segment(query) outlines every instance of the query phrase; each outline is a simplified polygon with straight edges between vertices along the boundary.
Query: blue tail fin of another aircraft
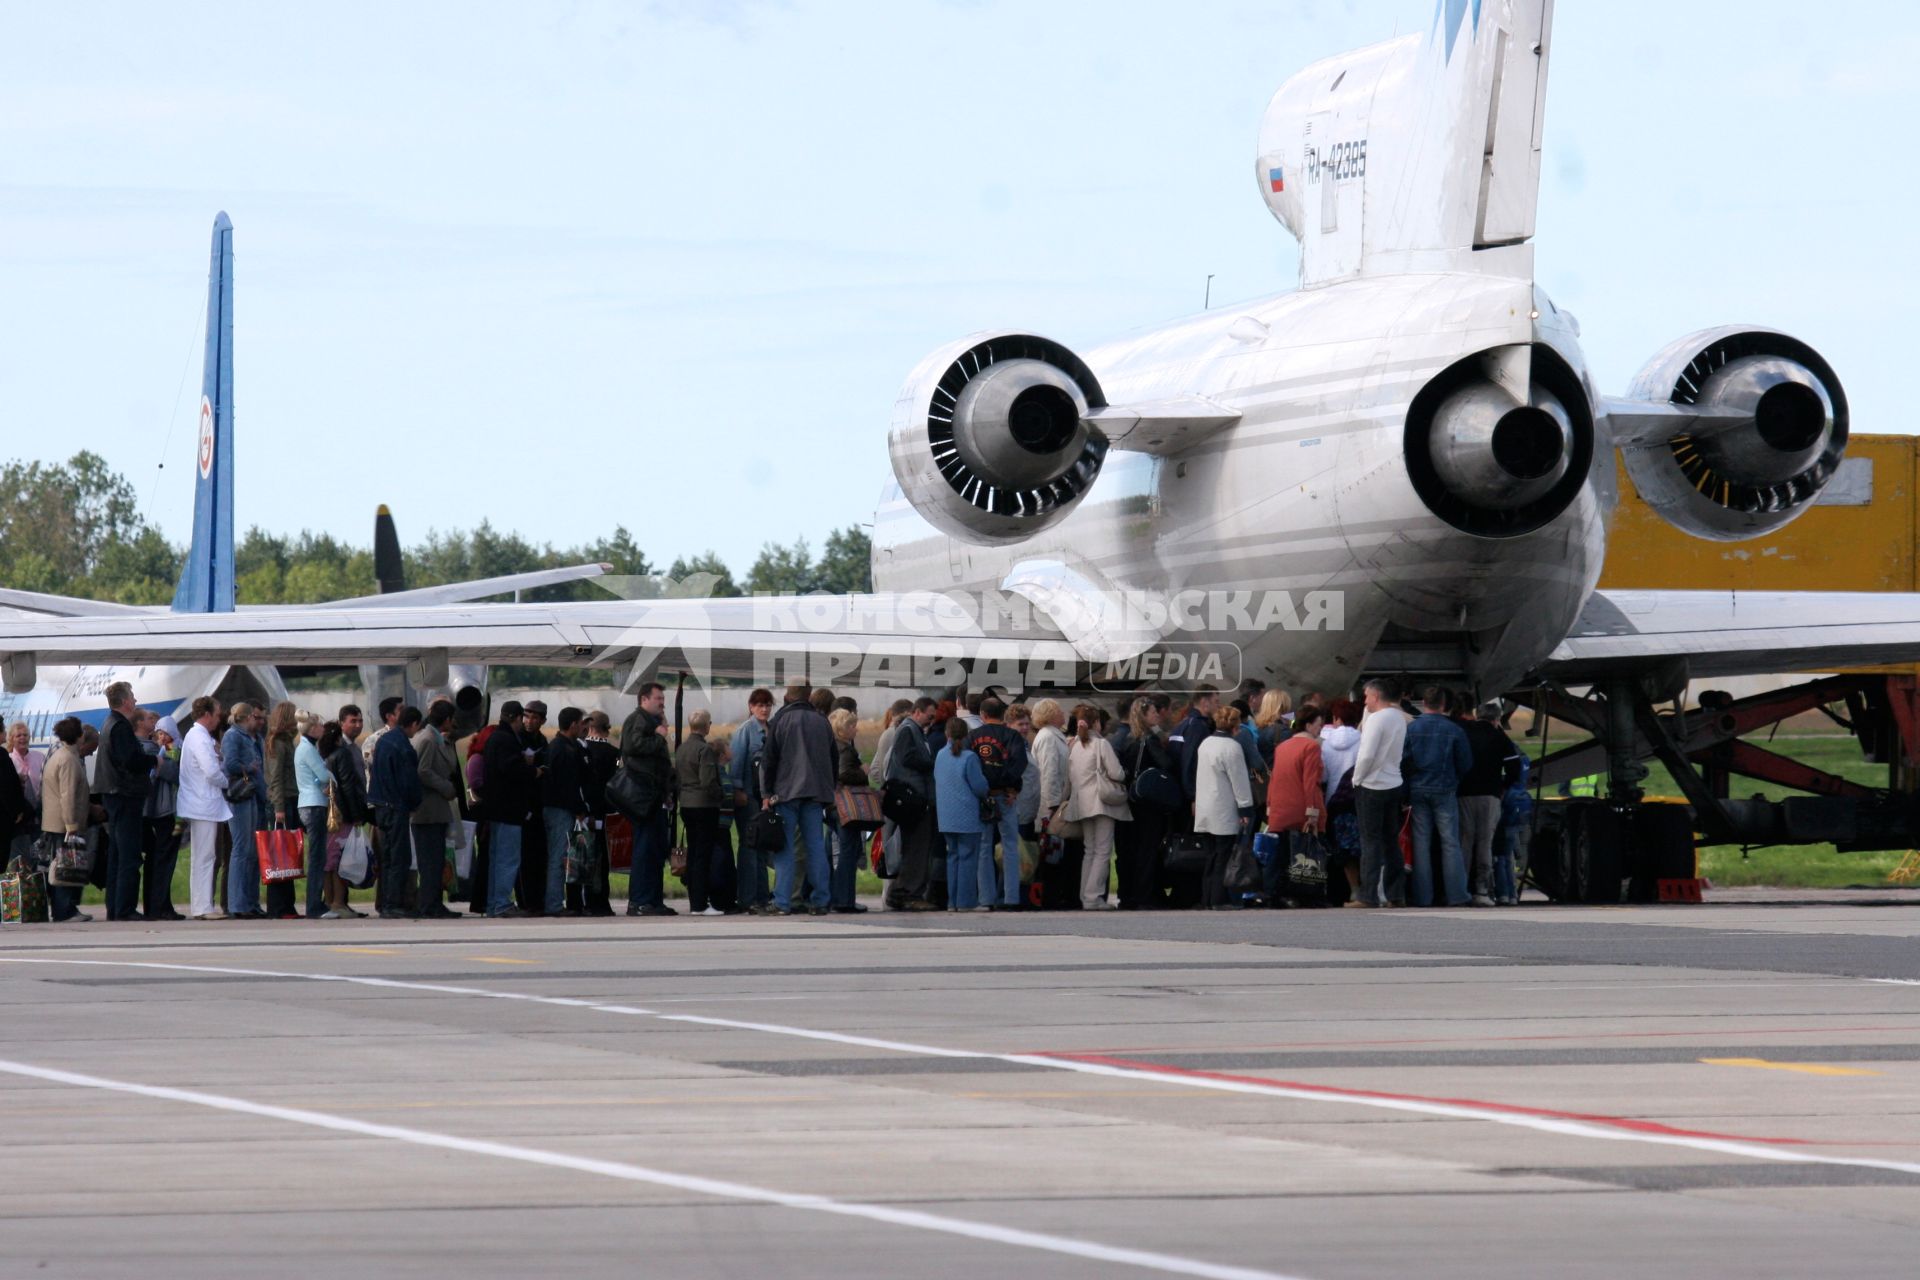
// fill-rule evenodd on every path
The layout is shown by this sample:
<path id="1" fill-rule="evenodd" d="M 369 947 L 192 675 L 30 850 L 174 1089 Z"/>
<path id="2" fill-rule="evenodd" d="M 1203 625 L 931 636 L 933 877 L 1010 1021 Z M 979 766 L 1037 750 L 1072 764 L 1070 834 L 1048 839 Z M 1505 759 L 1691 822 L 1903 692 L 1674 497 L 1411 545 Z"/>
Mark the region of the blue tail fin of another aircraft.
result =
<path id="1" fill-rule="evenodd" d="M 175 613 L 233 613 L 235 606 L 233 499 L 233 288 L 232 223 L 223 211 L 215 219 L 212 236 L 202 397 L 199 407 L 195 461 L 196 482 L 193 533 L 172 606 Z"/>

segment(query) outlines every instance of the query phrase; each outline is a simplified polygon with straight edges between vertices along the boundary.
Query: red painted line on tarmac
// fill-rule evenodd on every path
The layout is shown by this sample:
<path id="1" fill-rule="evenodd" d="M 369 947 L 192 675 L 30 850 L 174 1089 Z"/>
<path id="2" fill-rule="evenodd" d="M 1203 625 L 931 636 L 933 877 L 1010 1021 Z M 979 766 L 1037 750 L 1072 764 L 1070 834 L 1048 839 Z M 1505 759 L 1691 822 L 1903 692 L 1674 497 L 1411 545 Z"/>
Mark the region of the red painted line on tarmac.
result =
<path id="1" fill-rule="evenodd" d="M 1067 1053 L 1043 1053 L 1034 1055 L 1083 1062 L 1176 1077 L 1210 1079 L 1256 1086 L 1265 1086 L 1345 1098 L 1385 1100 L 1447 1106 L 1496 1114 L 1521 1115 L 1596 1124 L 1632 1132 L 1723 1141 L 1799 1146 L 1816 1145 L 1805 1139 L 1740 1135 L 1678 1128 L 1657 1122 L 1624 1117 L 1524 1106 L 1477 1099 L 1464 1099 L 1356 1089 L 1312 1083 L 1206 1071 L 1093 1054 Z"/>
<path id="2" fill-rule="evenodd" d="M 1714 1037 L 1789 1034 L 1822 1034 L 1879 1032 L 1913 1033 L 1914 1026 L 1893 1026 L 1732 1028 L 1716 1028 L 1704 1033 L 1698 1030 L 1597 1033 L 1568 1033 L 1483 1037 L 1396 1038 L 1307 1041 L 1248 1045 L 1166 1046 L 1123 1047 L 1088 1050 L 1094 1053 L 1127 1054 L 1286 1051 L 1298 1049 L 1461 1044 L 1471 1046 L 1500 1043 L 1696 1037 L 1707 1041 Z"/>

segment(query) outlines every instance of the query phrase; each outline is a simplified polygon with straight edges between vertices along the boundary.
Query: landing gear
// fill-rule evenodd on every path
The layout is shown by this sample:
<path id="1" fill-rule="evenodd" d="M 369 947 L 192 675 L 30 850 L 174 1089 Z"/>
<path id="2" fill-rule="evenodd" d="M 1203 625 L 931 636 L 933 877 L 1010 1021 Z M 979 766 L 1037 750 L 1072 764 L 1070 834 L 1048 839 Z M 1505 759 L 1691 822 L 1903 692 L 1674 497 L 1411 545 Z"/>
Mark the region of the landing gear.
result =
<path id="1" fill-rule="evenodd" d="M 1655 694 L 1684 684 L 1665 672 L 1659 682 L 1627 676 L 1605 679 L 1581 698 L 1555 686 L 1515 695 L 1541 718 L 1576 725 L 1592 737 L 1543 757 L 1535 770 L 1543 802 L 1537 806 L 1532 879 L 1553 899 L 1592 902 L 1687 900 L 1678 882 L 1694 882 L 1694 837 L 1704 844 L 1770 845 L 1832 842 L 1844 851 L 1912 848 L 1920 818 L 1912 788 L 1916 747 L 1920 745 L 1920 692 L 1911 676 L 1839 676 L 1740 699 L 1708 691 L 1694 711 L 1656 712 Z M 1791 716 L 1818 710 L 1857 736 L 1868 759 L 1889 765 L 1889 788 L 1880 790 L 1810 766 L 1742 739 Z M 1779 800 L 1730 798 L 1729 785 L 1734 774 L 1810 793 Z M 1686 803 L 1644 797 L 1649 756 L 1665 765 Z M 1595 779 L 1605 776 L 1605 794 L 1556 798 L 1554 791 Z"/>

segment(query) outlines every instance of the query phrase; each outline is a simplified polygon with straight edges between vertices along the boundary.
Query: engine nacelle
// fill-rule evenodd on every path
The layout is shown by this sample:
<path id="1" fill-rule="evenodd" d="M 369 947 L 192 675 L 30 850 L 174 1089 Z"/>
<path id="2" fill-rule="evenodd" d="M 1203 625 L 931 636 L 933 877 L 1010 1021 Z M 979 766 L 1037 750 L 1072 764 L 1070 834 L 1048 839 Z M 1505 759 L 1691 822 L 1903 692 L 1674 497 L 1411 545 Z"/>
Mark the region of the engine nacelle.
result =
<path id="1" fill-rule="evenodd" d="M 1487 351 L 1450 366 L 1419 392 L 1409 409 L 1404 446 L 1409 478 L 1427 507 L 1457 530 L 1487 538 L 1515 537 L 1537 530 L 1568 509 L 1587 480 L 1594 453 L 1594 424 L 1587 396 L 1574 372 L 1548 347 L 1512 346 Z"/>
<path id="2" fill-rule="evenodd" d="M 1830 366 L 1812 348 L 1787 335 L 1769 330 L 1728 327 L 1689 335 L 1668 346 L 1643 368 L 1630 389 L 1629 398 L 1695 415 L 1676 419 L 1673 431 L 1644 432 L 1621 448 L 1626 468 L 1639 495 L 1667 521 L 1691 535 L 1724 542 L 1752 538 L 1786 525 L 1818 497 L 1844 456 L 1850 420 L 1844 391 Z"/>
<path id="3" fill-rule="evenodd" d="M 1110 445 L 1105 435 L 1088 422 L 1088 415 L 1107 406 L 1097 380 L 1082 360 L 1060 344 L 1034 335 L 978 334 L 937 350 L 912 373 L 896 405 L 889 442 L 893 471 L 905 495 L 924 518 L 948 535 L 981 545 L 1021 541 L 1065 517 L 1096 479 Z"/>

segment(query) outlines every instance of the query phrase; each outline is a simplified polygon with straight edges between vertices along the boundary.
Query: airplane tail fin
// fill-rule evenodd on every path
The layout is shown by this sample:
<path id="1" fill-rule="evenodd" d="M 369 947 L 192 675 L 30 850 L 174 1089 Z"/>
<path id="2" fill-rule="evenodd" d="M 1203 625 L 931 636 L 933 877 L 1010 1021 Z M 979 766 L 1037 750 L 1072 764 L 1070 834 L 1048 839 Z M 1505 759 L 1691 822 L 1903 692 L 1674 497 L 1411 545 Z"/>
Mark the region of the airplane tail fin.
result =
<path id="1" fill-rule="evenodd" d="M 1534 235 L 1553 0 L 1438 0 L 1427 32 L 1326 60 L 1296 75 L 1276 94 L 1262 123 L 1257 173 L 1269 209 L 1301 241 L 1303 283 L 1310 285 L 1364 273 L 1470 267 L 1499 274 L 1531 275 L 1530 252 L 1465 254 L 1522 245 Z"/>
<path id="2" fill-rule="evenodd" d="M 229 613 L 235 609 L 233 494 L 233 281 L 232 224 L 226 212 L 220 212 L 213 224 L 202 393 L 199 409 L 195 466 L 196 482 L 193 533 L 171 608 L 174 613 Z"/>

